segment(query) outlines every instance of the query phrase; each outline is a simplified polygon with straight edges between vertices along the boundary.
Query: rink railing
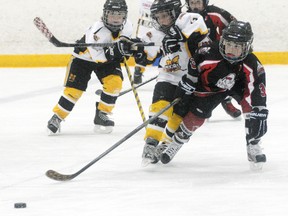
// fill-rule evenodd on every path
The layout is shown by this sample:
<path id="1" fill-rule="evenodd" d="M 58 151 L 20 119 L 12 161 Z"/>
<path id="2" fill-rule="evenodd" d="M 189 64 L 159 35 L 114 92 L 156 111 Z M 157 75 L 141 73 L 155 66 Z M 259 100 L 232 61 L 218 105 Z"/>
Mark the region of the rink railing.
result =
<path id="1" fill-rule="evenodd" d="M 0 67 L 55 67 L 65 67 L 69 61 L 71 55 L 69 54 L 37 54 L 33 55 L 0 55 Z M 255 53 L 263 65 L 264 64 L 288 64 L 288 52 L 255 52 Z M 133 58 L 128 59 L 128 65 L 130 66 L 134 66 L 135 62 Z"/>

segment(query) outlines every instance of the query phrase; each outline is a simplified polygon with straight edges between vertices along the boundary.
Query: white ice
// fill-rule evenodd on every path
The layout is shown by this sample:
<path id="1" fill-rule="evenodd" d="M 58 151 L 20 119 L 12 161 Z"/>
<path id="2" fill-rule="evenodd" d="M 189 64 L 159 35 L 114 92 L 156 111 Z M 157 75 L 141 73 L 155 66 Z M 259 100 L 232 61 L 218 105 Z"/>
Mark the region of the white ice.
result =
<path id="1" fill-rule="evenodd" d="M 144 129 L 136 134 L 73 180 L 68 182 L 57 182 L 47 178 L 44 173 L 51 168 L 61 173 L 70 174 L 76 172 L 141 124 L 142 120 L 132 93 L 119 97 L 113 116 L 116 124 L 113 134 L 93 134 L 93 121 L 95 109 L 95 101 L 99 99 L 93 92 L 101 86 L 94 75 L 86 92 L 79 101 L 73 111 L 62 125 L 62 132 L 59 136 L 48 137 L 46 133 L 46 124 L 52 114 L 52 109 L 62 93 L 62 85 L 65 73 L 65 68 L 0 69 L 0 196 L 0 216 L 58 216 L 62 215 L 77 216 L 133 216 L 138 215 L 189 216 L 288 216 L 288 143 L 286 139 L 288 120 L 287 110 L 288 98 L 287 94 L 288 66 L 266 66 L 269 115 L 269 130 L 262 142 L 268 160 L 261 173 L 249 171 L 244 138 L 244 120 L 236 121 L 230 118 L 220 106 L 216 109 L 212 118 L 194 134 L 189 143 L 185 145 L 171 163 L 167 165 L 160 164 L 141 167 Z M 147 116 L 155 80 L 138 91 L 144 110 Z M 15 202 L 26 202 L 27 208 L 18 210 L 13 207 Z M 150 68 L 145 74 L 145 80 L 155 75 L 155 68 Z M 129 88 L 129 83 L 126 76 L 123 89 Z"/>

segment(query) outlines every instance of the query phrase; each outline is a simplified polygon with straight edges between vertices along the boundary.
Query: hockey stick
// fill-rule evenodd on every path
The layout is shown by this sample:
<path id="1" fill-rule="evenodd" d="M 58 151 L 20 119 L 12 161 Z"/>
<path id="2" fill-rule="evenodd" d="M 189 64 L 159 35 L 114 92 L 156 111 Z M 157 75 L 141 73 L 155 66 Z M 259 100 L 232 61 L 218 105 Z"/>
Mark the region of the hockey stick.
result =
<path id="1" fill-rule="evenodd" d="M 134 87 L 136 89 L 154 80 L 158 77 L 158 75 L 149 79 Z M 130 88 L 121 92 L 120 93 L 118 97 L 119 97 L 133 90 L 131 89 L 133 88 Z M 95 94 L 99 96 L 101 95 L 102 91 L 103 90 L 99 89 L 95 91 Z"/>
<path id="2" fill-rule="evenodd" d="M 42 33 L 54 46 L 59 47 L 89 47 L 87 46 L 96 47 L 109 47 L 114 45 L 116 43 L 67 43 L 59 41 L 52 33 L 48 28 L 41 18 L 37 17 L 33 19 L 35 25 Z M 132 47 L 143 46 L 158 46 L 154 43 L 144 43 L 138 42 L 140 43 L 134 43 L 133 42 Z"/>
<path id="3" fill-rule="evenodd" d="M 134 96 L 136 100 L 137 106 L 139 110 L 141 117 L 144 123 L 146 120 L 145 115 L 143 110 L 141 102 L 137 91 L 135 87 L 134 86 L 134 81 L 133 81 L 131 72 L 129 66 L 128 66 L 126 57 L 124 55 L 124 65 L 126 69 L 126 70 L 129 80 Z"/>
<path id="4" fill-rule="evenodd" d="M 152 117 L 144 122 L 125 136 L 105 151 L 93 160 L 78 171 L 72 174 L 62 174 L 53 170 L 49 170 L 45 173 L 47 177 L 57 181 L 68 181 L 73 179 L 82 173 L 102 158 L 119 146 L 143 128 L 153 121 L 159 116 L 169 109 L 171 107 L 178 103 L 181 99 L 177 98 L 174 100 L 168 105 L 157 113 Z"/>

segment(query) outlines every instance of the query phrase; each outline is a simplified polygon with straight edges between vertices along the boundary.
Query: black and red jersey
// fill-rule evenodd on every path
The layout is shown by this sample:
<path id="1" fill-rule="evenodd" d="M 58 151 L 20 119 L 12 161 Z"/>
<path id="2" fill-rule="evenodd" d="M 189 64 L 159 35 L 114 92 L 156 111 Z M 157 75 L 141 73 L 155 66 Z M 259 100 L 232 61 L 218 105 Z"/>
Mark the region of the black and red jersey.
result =
<path id="1" fill-rule="evenodd" d="M 198 81 L 196 84 L 196 91 L 201 92 L 208 95 L 212 93 L 231 92 L 231 94 L 238 94 L 239 98 L 242 98 L 241 103 L 244 107 L 265 106 L 266 108 L 266 93 L 265 88 L 266 84 L 265 71 L 262 65 L 256 56 L 252 52 L 242 61 L 232 64 L 223 58 L 219 51 L 219 45 L 217 41 L 208 46 L 201 47 L 189 61 L 188 68 L 188 76 L 198 77 Z"/>
<path id="2" fill-rule="evenodd" d="M 209 31 L 209 38 L 213 41 L 219 41 L 222 34 L 222 30 L 233 20 L 235 20 L 235 17 L 230 14 L 230 13 L 223 9 L 213 5 L 208 5 L 204 11 L 200 13 L 204 19 L 204 20 Z"/>

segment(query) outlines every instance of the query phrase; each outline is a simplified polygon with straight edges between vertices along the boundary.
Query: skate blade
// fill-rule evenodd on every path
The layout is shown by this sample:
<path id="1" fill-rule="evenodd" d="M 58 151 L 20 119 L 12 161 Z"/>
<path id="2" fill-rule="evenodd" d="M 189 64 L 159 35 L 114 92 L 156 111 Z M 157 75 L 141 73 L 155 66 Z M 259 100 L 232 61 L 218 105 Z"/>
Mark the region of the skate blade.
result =
<path id="1" fill-rule="evenodd" d="M 265 162 L 260 162 L 256 163 L 252 162 L 249 162 L 250 170 L 253 171 L 262 171 L 262 170 L 264 163 Z"/>
<path id="2" fill-rule="evenodd" d="M 142 167 L 146 167 L 154 162 L 152 161 L 154 160 L 147 158 L 143 158 L 141 164 Z"/>
<path id="3" fill-rule="evenodd" d="M 50 136 L 56 136 L 61 132 L 59 128 L 56 132 L 57 133 L 52 132 L 49 128 L 46 128 L 47 135 Z"/>
<path id="4" fill-rule="evenodd" d="M 95 125 L 94 128 L 94 132 L 96 133 L 103 134 L 107 134 L 112 132 L 113 130 L 113 126 L 105 126 Z"/>

